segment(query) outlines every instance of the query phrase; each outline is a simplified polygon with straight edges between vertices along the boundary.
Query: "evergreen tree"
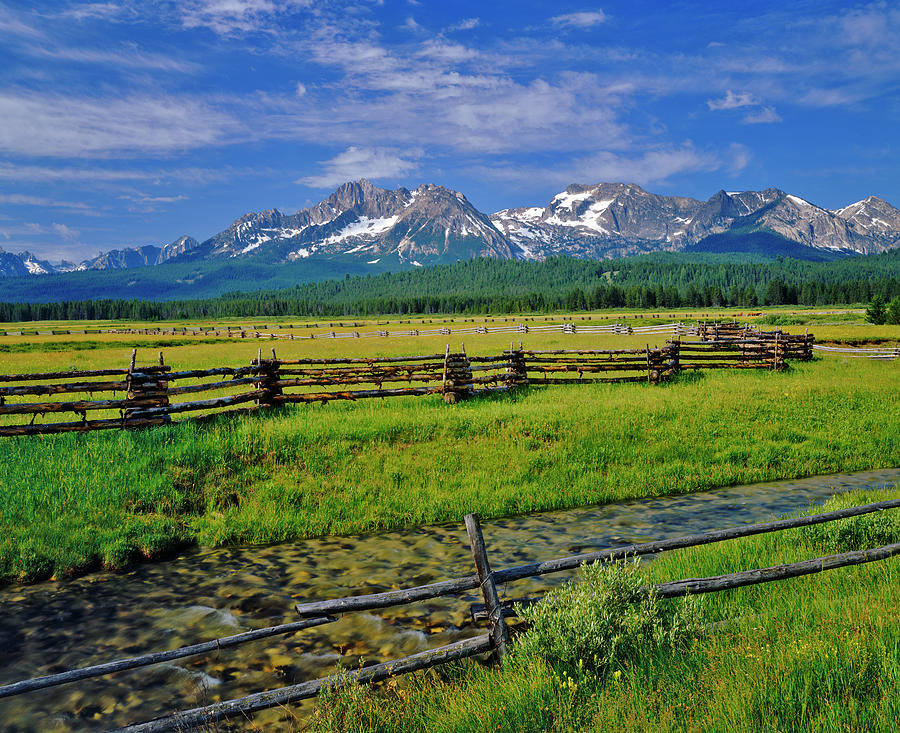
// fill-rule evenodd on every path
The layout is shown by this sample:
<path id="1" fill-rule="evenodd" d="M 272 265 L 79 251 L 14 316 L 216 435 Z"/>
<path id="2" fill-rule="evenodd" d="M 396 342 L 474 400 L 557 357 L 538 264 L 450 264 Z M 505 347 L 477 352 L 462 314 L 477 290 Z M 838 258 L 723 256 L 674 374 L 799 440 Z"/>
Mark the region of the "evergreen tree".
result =
<path id="1" fill-rule="evenodd" d="M 880 295 L 876 294 L 870 302 L 866 310 L 865 319 L 869 322 L 878 325 L 884 324 L 886 319 L 886 310 L 884 302 Z"/>
<path id="2" fill-rule="evenodd" d="M 887 307 L 885 315 L 885 322 L 892 325 L 900 325 L 900 297 L 894 297 L 890 302 Z"/>

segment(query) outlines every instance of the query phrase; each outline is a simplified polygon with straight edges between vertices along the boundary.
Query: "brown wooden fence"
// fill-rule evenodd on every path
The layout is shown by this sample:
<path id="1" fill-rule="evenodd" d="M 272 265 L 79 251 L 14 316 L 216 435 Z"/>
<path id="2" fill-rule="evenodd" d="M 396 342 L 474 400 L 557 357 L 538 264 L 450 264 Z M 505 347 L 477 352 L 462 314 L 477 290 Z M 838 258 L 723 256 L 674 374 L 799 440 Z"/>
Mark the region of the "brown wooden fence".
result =
<path id="1" fill-rule="evenodd" d="M 733 368 L 783 370 L 786 359 L 805 359 L 812 355 L 813 336 L 787 337 L 779 332 L 752 332 L 752 337 L 732 338 L 721 332 L 717 340 L 675 340 L 657 348 L 601 350 L 529 350 L 513 345 L 499 355 L 474 356 L 462 351 L 415 356 L 317 359 L 278 359 L 273 348 L 270 358 L 263 358 L 261 349 L 248 366 L 173 371 L 163 360 L 162 353 L 154 365 L 137 365 L 134 351 L 128 368 L 0 376 L 0 436 L 29 435 L 162 425 L 172 421 L 172 415 L 190 414 L 204 416 L 290 404 L 405 396 L 442 395 L 446 402 L 524 386 L 559 385 L 605 382 L 662 382 L 685 370 Z M 67 413 L 81 419 L 58 420 Z"/>
<path id="2" fill-rule="evenodd" d="M 501 569 L 492 569 L 477 514 L 464 517 L 476 573 L 426 585 L 381 593 L 302 603 L 295 608 L 301 620 L 174 649 L 111 661 L 0 686 L 0 699 L 199 654 L 206 654 L 259 639 L 289 634 L 336 621 L 339 614 L 377 610 L 447 596 L 458 596 L 479 588 L 484 602 L 470 607 L 473 623 L 488 622 L 487 633 L 406 657 L 364 667 L 339 675 L 334 675 L 166 715 L 157 719 L 117 729 L 121 733 L 154 733 L 204 728 L 227 719 L 244 719 L 255 712 L 315 697 L 323 690 L 353 683 L 370 683 L 465 658 L 489 654 L 498 662 L 502 661 L 509 637 L 504 618 L 515 614 L 515 606 L 538 602 L 538 598 L 500 600 L 498 585 L 579 568 L 588 562 L 608 563 L 657 554 L 663 552 L 824 523 L 899 508 L 900 500 L 891 500 L 802 517 L 748 525 L 660 541 L 635 544 Z M 644 588 L 644 592 L 667 598 L 715 592 L 809 575 L 834 569 L 883 560 L 900 555 L 900 543 L 769 567 L 746 570 L 712 577 L 675 580 Z"/>

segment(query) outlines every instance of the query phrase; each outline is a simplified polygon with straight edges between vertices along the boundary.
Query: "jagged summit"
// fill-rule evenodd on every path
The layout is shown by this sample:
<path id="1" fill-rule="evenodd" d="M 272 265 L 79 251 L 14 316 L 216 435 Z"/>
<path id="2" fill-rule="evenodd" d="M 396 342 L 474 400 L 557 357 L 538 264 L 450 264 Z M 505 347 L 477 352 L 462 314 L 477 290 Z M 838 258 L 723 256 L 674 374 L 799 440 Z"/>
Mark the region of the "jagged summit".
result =
<path id="1" fill-rule="evenodd" d="M 314 259 L 376 264 L 422 265 L 480 257 L 539 259 L 552 255 L 603 258 L 659 251 L 739 251 L 742 239 L 763 233 L 766 242 L 788 240 L 798 255 L 816 257 L 827 251 L 838 255 L 880 252 L 900 245 L 900 210 L 874 195 L 832 212 L 775 187 L 760 191 L 716 192 L 706 202 L 687 197 L 654 194 L 633 183 L 571 184 L 543 206 L 508 208 L 489 216 L 477 210 L 462 193 L 430 182 L 414 188 L 383 189 L 364 179 L 342 184 L 322 202 L 288 215 L 275 208 L 243 214 L 223 231 L 201 243 L 185 235 L 168 244 L 111 250 L 76 265 L 69 263 L 51 264 L 26 252 L 14 254 L 0 250 L 0 277 L 91 269 L 118 269 L 167 263 L 255 257 L 271 263 Z"/>
<path id="2" fill-rule="evenodd" d="M 721 189 L 704 202 L 689 198 L 651 194 L 635 184 L 600 183 L 592 186 L 572 185 L 552 198 L 546 207 L 527 207 L 498 211 L 491 218 L 497 228 L 532 255 L 563 254 L 590 257 L 611 257 L 663 250 L 703 249 L 703 240 L 716 235 L 767 232 L 807 247 L 844 253 L 868 253 L 882 251 L 900 243 L 900 212 L 875 196 L 834 212 L 776 188 L 759 191 L 727 192 Z"/>

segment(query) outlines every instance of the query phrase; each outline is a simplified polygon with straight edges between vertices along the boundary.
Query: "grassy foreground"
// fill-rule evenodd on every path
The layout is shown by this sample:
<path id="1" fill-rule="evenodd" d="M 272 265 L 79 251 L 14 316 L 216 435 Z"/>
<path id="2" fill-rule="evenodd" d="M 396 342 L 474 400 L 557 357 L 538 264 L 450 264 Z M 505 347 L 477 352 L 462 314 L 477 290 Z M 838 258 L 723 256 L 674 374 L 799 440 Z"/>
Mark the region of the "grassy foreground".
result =
<path id="1" fill-rule="evenodd" d="M 731 484 L 900 465 L 900 364 L 831 358 L 794 366 L 786 373 L 722 371 L 663 385 L 592 385 L 538 389 L 450 406 L 433 397 L 294 408 L 269 414 L 141 431 L 3 439 L 0 466 L 0 580 L 34 580 L 80 573 L 99 567 L 122 568 L 142 557 L 155 557 L 187 544 L 264 543 L 450 521 L 474 510 L 488 517 L 701 490 Z"/>
<path id="2" fill-rule="evenodd" d="M 470 664 L 388 683 L 377 690 L 356 686 L 323 695 L 311 723 L 312 730 L 393 733 L 404 731 L 572 731 L 896 731 L 900 712 L 900 612 L 896 603 L 900 564 L 896 559 L 696 598 L 627 604 L 627 592 L 643 583 L 726 573 L 900 541 L 900 515 L 895 512 L 669 553 L 645 567 L 603 569 L 596 566 L 583 569 L 584 580 L 555 592 L 548 611 L 530 610 L 532 628 L 516 638 L 501 671 Z M 896 491 L 845 495 L 829 501 L 828 510 L 900 496 Z"/>

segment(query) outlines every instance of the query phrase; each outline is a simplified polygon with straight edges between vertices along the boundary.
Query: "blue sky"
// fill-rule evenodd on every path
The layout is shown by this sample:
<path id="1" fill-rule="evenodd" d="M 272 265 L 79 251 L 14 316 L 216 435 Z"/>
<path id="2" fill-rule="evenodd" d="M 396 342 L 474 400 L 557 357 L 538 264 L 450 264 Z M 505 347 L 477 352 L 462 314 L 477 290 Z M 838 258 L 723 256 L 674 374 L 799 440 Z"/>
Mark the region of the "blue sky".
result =
<path id="1" fill-rule="evenodd" d="M 740 12 L 732 2 L 490 2 L 247 0 L 143 0 L 25 3 L 0 2 L 0 247 L 8 251 L 30 250 L 49 259 L 79 259 L 110 248 L 165 243 L 187 233 L 203 241 L 245 212 L 275 207 L 289 213 L 324 199 L 341 181 L 365 177 L 388 187 L 434 182 L 462 191 L 486 213 L 513 205 L 543 205 L 570 182 L 633 181 L 652 191 L 707 198 L 717 191 L 780 187 L 830 209 L 876 194 L 900 207 L 900 7 L 897 3 L 757 2 Z"/>

